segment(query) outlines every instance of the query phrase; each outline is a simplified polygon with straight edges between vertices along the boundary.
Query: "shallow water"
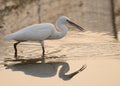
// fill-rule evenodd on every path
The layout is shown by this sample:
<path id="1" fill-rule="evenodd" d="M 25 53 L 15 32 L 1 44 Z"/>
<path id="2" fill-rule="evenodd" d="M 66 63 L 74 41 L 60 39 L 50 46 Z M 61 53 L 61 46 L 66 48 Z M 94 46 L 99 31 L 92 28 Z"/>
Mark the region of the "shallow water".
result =
<path id="1" fill-rule="evenodd" d="M 76 31 L 69 31 L 67 36 L 62 39 L 56 40 L 51 40 L 45 41 L 46 56 L 49 57 L 55 56 L 59 57 L 64 56 L 67 58 L 65 59 L 81 59 L 86 60 L 100 58 L 106 59 L 112 58 L 119 59 L 120 57 L 120 43 L 116 42 L 115 41 L 112 37 L 106 35 L 94 33 L 89 32 L 81 33 L 80 33 Z M 23 57 L 24 58 L 40 58 L 42 52 L 41 47 L 39 42 L 24 42 L 18 45 L 18 55 Z M 0 51 L 0 55 L 1 55 L 0 59 L 9 58 L 14 58 L 14 54 L 13 43 L 15 43 L 15 41 L 3 41 L 2 39 L 1 43 L 0 47 L 1 47 Z"/>
<path id="2" fill-rule="evenodd" d="M 80 86 L 78 85 L 87 86 L 120 86 L 120 57 L 120 43 L 114 40 L 112 37 L 101 34 L 92 33 L 88 32 L 83 33 L 79 33 L 76 31 L 70 31 L 66 37 L 62 39 L 58 40 L 53 40 L 45 41 L 46 57 L 53 57 L 51 58 L 46 58 L 46 64 L 27 64 L 19 65 L 18 66 L 15 62 L 8 63 L 7 62 L 8 66 L 4 67 L 3 63 L 7 64 L 6 63 L 2 61 L 6 58 L 14 58 L 14 54 L 13 43 L 16 41 L 11 41 L 5 42 L 7 41 L 1 41 L 0 48 L 0 72 L 1 76 L 0 80 L 2 85 L 5 86 L 10 86 L 8 85 L 16 86 L 27 85 L 31 86 L 35 85 L 38 86 L 43 85 L 48 86 L 48 85 L 52 86 L 56 86 L 56 83 L 58 83 L 58 86 Z M 27 58 L 25 59 L 34 58 L 40 58 L 42 50 L 40 44 L 36 42 L 25 42 L 18 45 L 18 55 L 22 58 Z M 61 75 L 64 71 L 65 74 L 69 74 L 73 73 L 82 67 L 85 63 L 88 67 L 83 71 L 74 76 L 72 79 L 68 79 L 68 81 L 65 81 L 67 77 L 61 77 Z M 66 69 L 61 72 L 61 68 L 62 69 Z M 4 69 L 7 67 L 9 69 Z M 64 65 L 68 65 L 69 66 L 64 66 Z M 12 64 L 16 64 L 17 65 L 14 65 Z M 7 82 L 7 83 L 4 82 L 8 81 Z"/>

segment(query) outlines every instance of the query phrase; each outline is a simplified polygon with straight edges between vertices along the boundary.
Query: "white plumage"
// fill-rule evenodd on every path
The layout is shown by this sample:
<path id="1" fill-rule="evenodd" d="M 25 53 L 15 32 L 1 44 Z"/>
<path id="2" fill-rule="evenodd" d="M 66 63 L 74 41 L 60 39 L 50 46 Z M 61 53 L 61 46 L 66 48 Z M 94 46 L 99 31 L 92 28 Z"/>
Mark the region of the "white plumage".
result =
<path id="1" fill-rule="evenodd" d="M 8 35 L 4 37 L 5 40 L 9 40 L 24 41 L 28 41 L 29 40 L 34 41 L 43 40 L 47 38 L 51 35 L 52 35 L 53 32 L 54 34 L 54 28 L 53 30 L 54 26 L 51 24 L 47 23 L 44 23 L 40 24 L 36 24 L 29 26 L 26 27 L 14 33 Z"/>
<path id="2" fill-rule="evenodd" d="M 26 27 L 14 33 L 8 35 L 3 38 L 6 40 L 15 40 L 18 42 L 14 44 L 15 53 L 15 57 L 17 60 L 17 44 L 21 43 L 19 42 L 30 41 L 39 41 L 41 43 L 43 51 L 43 56 L 42 54 L 43 60 L 44 62 L 44 51 L 45 53 L 44 46 L 44 40 L 51 39 L 49 40 L 54 39 L 58 39 L 64 37 L 66 34 L 68 29 L 67 28 L 64 24 L 68 23 L 75 26 L 81 30 L 81 31 L 85 30 L 76 24 L 70 21 L 70 19 L 64 16 L 62 16 L 58 18 L 56 22 L 56 27 L 57 27 L 59 31 L 56 30 L 54 25 L 50 23 L 46 23 L 36 24 L 29 26 Z"/>

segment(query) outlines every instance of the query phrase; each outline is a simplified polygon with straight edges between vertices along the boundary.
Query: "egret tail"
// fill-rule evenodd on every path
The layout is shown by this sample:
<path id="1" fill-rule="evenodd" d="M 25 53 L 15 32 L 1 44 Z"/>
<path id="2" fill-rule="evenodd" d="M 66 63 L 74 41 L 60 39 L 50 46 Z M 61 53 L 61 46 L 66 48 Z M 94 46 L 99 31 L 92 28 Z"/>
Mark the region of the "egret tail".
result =
<path id="1" fill-rule="evenodd" d="M 13 40 L 13 37 L 15 37 L 11 34 L 6 36 L 2 39 L 7 40 Z"/>

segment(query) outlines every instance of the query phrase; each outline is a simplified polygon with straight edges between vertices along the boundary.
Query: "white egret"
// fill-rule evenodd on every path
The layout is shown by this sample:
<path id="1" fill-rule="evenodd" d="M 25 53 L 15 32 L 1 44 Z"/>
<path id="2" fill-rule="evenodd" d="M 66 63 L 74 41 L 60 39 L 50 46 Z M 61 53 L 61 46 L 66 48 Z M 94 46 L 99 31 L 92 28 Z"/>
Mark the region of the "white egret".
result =
<path id="1" fill-rule="evenodd" d="M 42 60 L 43 64 L 45 61 L 44 57 L 45 57 L 44 40 L 46 40 L 59 39 L 65 36 L 68 30 L 66 26 L 64 24 L 70 23 L 69 24 L 73 25 L 82 31 L 84 31 L 84 29 L 78 25 L 72 22 L 69 18 L 65 16 L 62 16 L 58 18 L 56 22 L 56 27 L 57 29 L 55 29 L 55 26 L 53 24 L 49 23 L 33 24 L 35 25 L 28 26 L 14 33 L 8 35 L 3 38 L 6 40 L 14 40 L 18 42 L 14 43 L 14 49 L 15 51 L 14 56 L 17 60 L 18 59 L 17 56 L 18 58 L 17 53 L 17 45 L 22 42 L 29 41 L 39 41 L 41 43 L 42 49 Z M 57 31 L 58 28 L 59 31 Z"/>

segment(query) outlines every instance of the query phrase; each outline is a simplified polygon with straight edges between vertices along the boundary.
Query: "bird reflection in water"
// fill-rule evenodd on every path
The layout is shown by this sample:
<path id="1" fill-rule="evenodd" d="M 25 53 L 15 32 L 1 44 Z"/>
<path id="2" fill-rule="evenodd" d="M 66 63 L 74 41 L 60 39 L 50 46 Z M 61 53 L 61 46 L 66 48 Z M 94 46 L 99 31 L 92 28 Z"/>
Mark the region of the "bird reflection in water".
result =
<path id="1" fill-rule="evenodd" d="M 32 75 L 32 76 L 45 78 L 46 77 L 50 77 L 54 76 L 58 73 L 59 78 L 63 79 L 64 80 L 70 80 L 71 79 L 80 72 L 81 72 L 87 67 L 85 63 L 85 65 L 81 65 L 83 66 L 74 72 L 69 74 L 65 74 L 68 72 L 69 72 L 70 68 L 69 64 L 66 62 L 49 62 L 45 64 L 39 63 L 27 64 L 23 65 L 25 64 L 20 64 L 8 65 L 7 68 L 12 70 L 13 71 L 21 71 L 28 75 Z"/>

